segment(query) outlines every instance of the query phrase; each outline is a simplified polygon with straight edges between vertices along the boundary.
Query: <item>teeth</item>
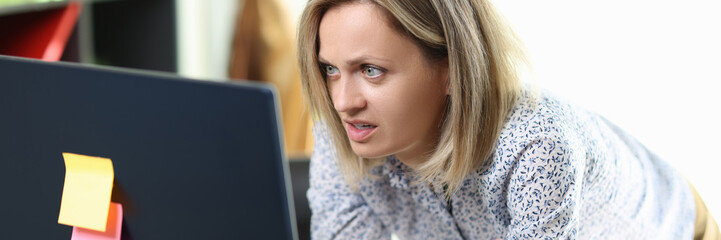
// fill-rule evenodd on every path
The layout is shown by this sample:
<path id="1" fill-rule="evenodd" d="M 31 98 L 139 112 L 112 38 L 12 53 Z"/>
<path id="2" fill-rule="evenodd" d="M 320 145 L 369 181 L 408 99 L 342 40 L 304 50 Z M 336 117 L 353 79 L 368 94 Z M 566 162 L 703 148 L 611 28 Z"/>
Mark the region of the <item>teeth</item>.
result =
<path id="1" fill-rule="evenodd" d="M 358 129 L 367 129 L 375 127 L 373 125 L 363 124 L 354 124 L 354 128 L 355 127 Z"/>

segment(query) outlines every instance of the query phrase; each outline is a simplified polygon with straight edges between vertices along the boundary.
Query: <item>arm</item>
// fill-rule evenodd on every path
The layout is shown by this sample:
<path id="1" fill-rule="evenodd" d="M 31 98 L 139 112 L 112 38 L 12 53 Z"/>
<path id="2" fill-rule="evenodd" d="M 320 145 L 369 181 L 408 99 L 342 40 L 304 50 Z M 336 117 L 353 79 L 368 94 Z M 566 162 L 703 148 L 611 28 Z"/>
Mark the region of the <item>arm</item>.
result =
<path id="1" fill-rule="evenodd" d="M 311 222 L 311 235 L 313 239 L 389 239 L 390 235 L 359 193 L 352 191 L 343 178 L 333 155 L 332 146 L 328 140 L 329 136 L 322 124 L 316 124 L 313 131 L 315 143 L 310 165 L 310 188 L 307 193 L 312 213 Z"/>
<path id="2" fill-rule="evenodd" d="M 578 213 L 584 164 L 582 157 L 574 153 L 567 142 L 561 139 L 541 138 L 529 144 L 519 157 L 516 168 L 512 171 L 508 189 L 507 205 L 512 219 L 507 239 L 572 239 L 576 237 L 578 225 Z"/>

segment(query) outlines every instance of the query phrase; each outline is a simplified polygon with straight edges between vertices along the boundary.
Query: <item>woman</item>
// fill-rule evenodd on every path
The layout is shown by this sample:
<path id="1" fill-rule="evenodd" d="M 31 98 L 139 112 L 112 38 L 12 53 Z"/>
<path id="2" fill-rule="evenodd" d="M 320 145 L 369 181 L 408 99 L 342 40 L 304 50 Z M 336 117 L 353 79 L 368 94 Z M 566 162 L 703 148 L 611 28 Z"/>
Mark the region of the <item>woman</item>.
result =
<path id="1" fill-rule="evenodd" d="M 305 97 L 317 122 L 314 133 L 316 143 L 311 163 L 311 186 L 307 194 L 313 211 L 311 235 L 318 239 L 381 239 L 394 234 L 404 239 L 555 239 L 562 238 L 597 239 L 687 239 L 716 227 L 710 216 L 699 220 L 706 228 L 695 227 L 697 211 L 707 212 L 681 176 L 631 137 L 601 117 L 561 101 L 542 91 L 534 91 L 520 84 L 517 73 L 523 62 L 523 56 L 514 37 L 488 2 L 483 0 L 449 1 L 445 0 L 361 1 L 310 0 L 304 12 L 299 31 L 299 60 Z"/>

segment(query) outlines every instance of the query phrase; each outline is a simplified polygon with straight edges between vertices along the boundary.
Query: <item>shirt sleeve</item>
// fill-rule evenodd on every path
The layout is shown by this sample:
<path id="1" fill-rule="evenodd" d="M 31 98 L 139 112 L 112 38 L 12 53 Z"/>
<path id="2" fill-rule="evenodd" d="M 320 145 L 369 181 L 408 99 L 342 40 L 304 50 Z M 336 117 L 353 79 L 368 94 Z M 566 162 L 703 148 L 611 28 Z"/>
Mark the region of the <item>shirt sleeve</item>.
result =
<path id="1" fill-rule="evenodd" d="M 578 226 L 578 203 L 580 195 L 582 172 L 584 161 L 575 155 L 566 140 L 544 137 L 531 142 L 520 155 L 515 169 L 511 171 L 511 176 L 508 188 L 507 202 L 511 219 L 511 223 L 507 239 L 575 239 Z"/>
<path id="2" fill-rule="evenodd" d="M 313 131 L 315 143 L 310 165 L 310 186 L 307 195 L 312 213 L 311 222 L 311 233 L 312 239 L 390 239 L 390 234 L 359 193 L 352 191 L 340 173 L 335 156 L 333 152 L 333 147 L 329 141 L 329 136 L 323 124 L 315 124 Z"/>

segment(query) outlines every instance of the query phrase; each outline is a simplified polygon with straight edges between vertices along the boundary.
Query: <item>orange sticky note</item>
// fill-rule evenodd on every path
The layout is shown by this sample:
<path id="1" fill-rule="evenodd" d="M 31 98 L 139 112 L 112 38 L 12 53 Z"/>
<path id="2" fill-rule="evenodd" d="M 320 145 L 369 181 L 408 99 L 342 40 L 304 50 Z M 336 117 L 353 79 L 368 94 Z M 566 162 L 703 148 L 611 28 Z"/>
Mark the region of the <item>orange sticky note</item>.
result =
<path id="1" fill-rule="evenodd" d="M 65 179 L 58 222 L 58 223 L 67 225 L 80 227 L 104 232 L 106 228 L 109 210 L 114 175 L 112 161 L 107 158 L 96 157 L 67 153 L 63 153 L 66 169 Z"/>
<path id="2" fill-rule="evenodd" d="M 119 240 L 121 235 L 122 228 L 123 212 L 122 205 L 118 203 L 111 202 L 107 220 L 106 231 L 104 232 L 87 229 L 79 227 L 74 227 L 73 230 L 71 240 Z"/>

